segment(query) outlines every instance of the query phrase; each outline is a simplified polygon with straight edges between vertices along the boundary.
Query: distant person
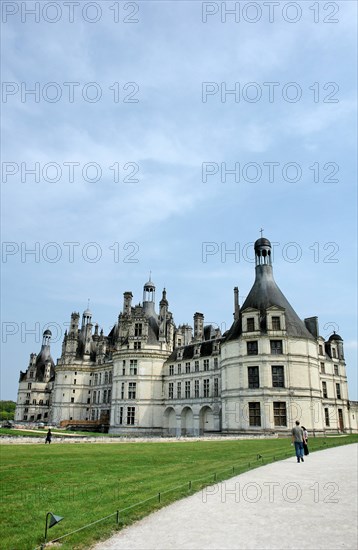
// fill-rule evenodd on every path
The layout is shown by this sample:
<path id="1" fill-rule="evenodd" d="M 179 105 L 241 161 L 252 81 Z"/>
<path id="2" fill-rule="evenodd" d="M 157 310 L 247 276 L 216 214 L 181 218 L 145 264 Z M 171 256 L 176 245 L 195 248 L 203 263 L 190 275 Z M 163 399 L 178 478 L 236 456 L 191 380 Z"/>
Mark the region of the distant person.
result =
<path id="1" fill-rule="evenodd" d="M 296 420 L 295 425 L 292 429 L 292 443 L 294 443 L 297 460 L 298 464 L 300 461 L 304 462 L 303 453 L 304 455 L 304 449 L 303 445 L 304 435 L 302 427 L 300 427 L 300 422 Z"/>
<path id="2" fill-rule="evenodd" d="M 48 443 L 50 444 L 52 439 L 52 436 L 51 429 L 49 429 L 46 436 L 45 443 L 45 444 Z"/>
<path id="3" fill-rule="evenodd" d="M 308 442 L 308 433 L 305 427 L 303 426 L 302 425 L 303 435 L 303 442 L 304 454 L 305 456 L 309 455 Z"/>

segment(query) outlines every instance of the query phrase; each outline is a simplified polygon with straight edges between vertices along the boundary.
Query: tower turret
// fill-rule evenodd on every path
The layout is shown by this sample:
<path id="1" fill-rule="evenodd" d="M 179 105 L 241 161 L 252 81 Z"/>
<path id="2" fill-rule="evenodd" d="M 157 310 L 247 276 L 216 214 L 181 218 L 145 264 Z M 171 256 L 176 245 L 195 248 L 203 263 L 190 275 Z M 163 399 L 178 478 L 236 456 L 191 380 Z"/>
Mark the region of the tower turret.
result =
<path id="1" fill-rule="evenodd" d="M 87 325 L 91 323 L 92 315 L 92 314 L 88 307 L 83 313 L 82 318 L 82 328 L 83 328 Z"/>
<path id="2" fill-rule="evenodd" d="M 151 278 L 150 278 L 148 282 L 144 285 L 143 290 L 143 308 L 146 314 L 149 314 L 155 316 L 155 286 L 153 282 L 152 283 Z"/>

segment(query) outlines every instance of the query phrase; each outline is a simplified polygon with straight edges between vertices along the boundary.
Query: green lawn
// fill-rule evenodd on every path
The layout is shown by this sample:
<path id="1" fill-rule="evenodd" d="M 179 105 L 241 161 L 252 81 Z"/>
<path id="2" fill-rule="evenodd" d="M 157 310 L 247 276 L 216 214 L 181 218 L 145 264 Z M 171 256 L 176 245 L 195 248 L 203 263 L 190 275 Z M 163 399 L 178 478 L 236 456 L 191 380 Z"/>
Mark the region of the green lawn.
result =
<path id="1" fill-rule="evenodd" d="M 45 516 L 48 511 L 65 518 L 62 522 L 52 528 L 48 534 L 48 540 L 52 540 L 96 520 L 149 498 L 181 485 L 185 486 L 161 495 L 161 503 L 158 496 L 142 505 L 134 507 L 120 514 L 121 524 L 127 524 L 156 509 L 218 480 L 226 479 L 234 475 L 268 462 L 292 456 L 294 452 L 288 439 L 266 440 L 236 440 L 148 443 L 37 445 L 1 445 L 1 477 L 2 499 L 1 515 L 2 533 L 0 547 L 8 550 L 33 549 L 43 541 Z M 95 525 L 63 539 L 61 548 L 72 549 L 88 548 L 91 543 L 110 536 L 116 529 L 116 515 Z M 310 439 L 310 451 L 330 446 L 358 442 L 358 436 L 339 437 Z M 194 482 L 189 490 L 189 481 Z M 262 455 L 262 459 L 257 459 L 258 454 Z"/>

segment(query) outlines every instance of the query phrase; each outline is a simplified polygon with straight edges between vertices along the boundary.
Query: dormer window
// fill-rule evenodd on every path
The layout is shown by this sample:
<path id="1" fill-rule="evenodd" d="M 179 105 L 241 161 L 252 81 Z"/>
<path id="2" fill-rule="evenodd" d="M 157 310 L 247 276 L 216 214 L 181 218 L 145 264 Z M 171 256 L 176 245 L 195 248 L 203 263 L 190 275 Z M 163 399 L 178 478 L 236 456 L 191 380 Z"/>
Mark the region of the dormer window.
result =
<path id="1" fill-rule="evenodd" d="M 272 330 L 281 330 L 281 328 L 280 317 L 276 316 L 273 316 L 272 319 Z"/>
<path id="2" fill-rule="evenodd" d="M 247 331 L 249 332 L 253 332 L 255 329 L 255 319 L 252 317 L 247 319 Z"/>
<path id="3" fill-rule="evenodd" d="M 142 336 L 142 323 L 135 323 L 134 334 L 134 335 L 138 337 Z"/>
<path id="4" fill-rule="evenodd" d="M 332 348 L 332 356 L 333 358 L 337 358 L 336 349 L 334 348 Z"/>

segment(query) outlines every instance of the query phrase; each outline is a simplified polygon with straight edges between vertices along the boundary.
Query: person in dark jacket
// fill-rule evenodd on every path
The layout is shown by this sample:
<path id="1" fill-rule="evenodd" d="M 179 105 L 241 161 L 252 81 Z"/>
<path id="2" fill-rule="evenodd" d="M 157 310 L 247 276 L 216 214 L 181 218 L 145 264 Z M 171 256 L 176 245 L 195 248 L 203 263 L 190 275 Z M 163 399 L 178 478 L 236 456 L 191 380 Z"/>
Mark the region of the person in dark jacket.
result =
<path id="1" fill-rule="evenodd" d="M 303 442 L 304 454 L 306 457 L 309 453 L 308 444 L 308 433 L 305 427 L 303 426 L 302 425 L 303 433 Z"/>
<path id="2" fill-rule="evenodd" d="M 48 443 L 50 444 L 51 443 L 52 435 L 51 430 L 49 429 L 46 436 L 45 443 L 45 444 Z"/>

